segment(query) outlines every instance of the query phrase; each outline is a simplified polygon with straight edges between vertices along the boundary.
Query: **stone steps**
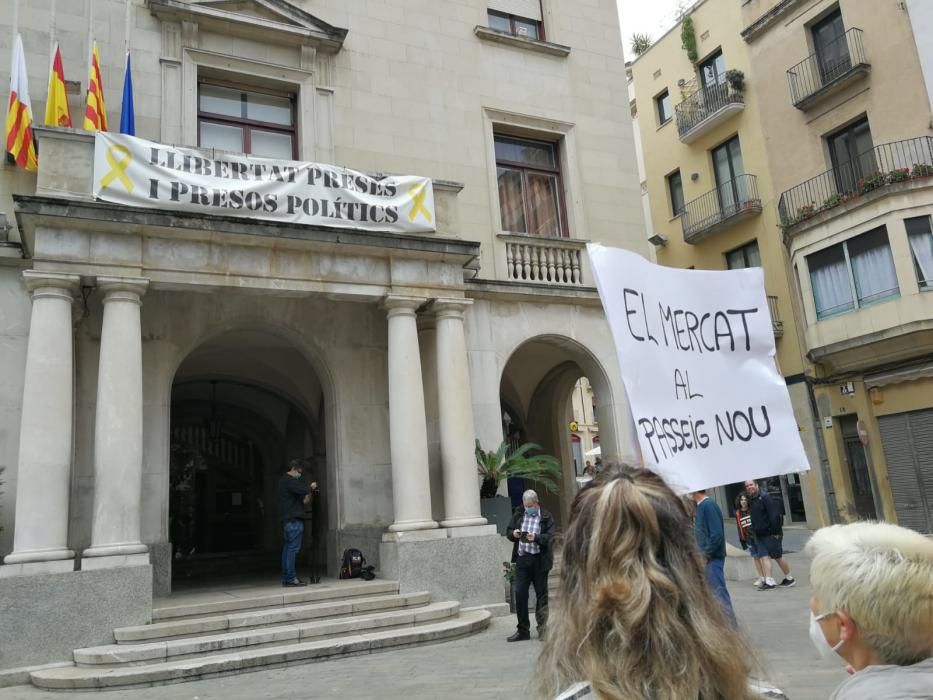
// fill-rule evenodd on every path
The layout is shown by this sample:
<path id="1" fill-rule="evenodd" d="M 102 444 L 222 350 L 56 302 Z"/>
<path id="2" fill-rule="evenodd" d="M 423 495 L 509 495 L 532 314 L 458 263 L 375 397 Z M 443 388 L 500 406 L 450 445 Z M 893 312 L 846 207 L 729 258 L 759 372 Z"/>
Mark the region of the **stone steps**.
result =
<path id="1" fill-rule="evenodd" d="M 180 657 L 234 650 L 239 648 L 335 637 L 337 635 L 411 626 L 418 624 L 456 617 L 460 607 L 456 602 L 426 603 L 420 607 L 365 614 L 326 620 L 239 630 L 218 634 L 180 638 L 174 638 L 139 644 L 117 644 L 81 649 L 74 651 L 74 659 L 78 666 L 93 666 L 148 663 L 171 660 Z"/>
<path id="2" fill-rule="evenodd" d="M 300 663 L 346 655 L 371 653 L 386 648 L 432 643 L 467 635 L 487 627 L 492 614 L 480 608 L 461 612 L 458 602 L 432 602 L 429 593 L 399 593 L 398 582 L 335 582 L 318 587 L 294 590 L 254 589 L 186 594 L 154 605 L 153 624 L 115 629 L 114 643 L 75 650 L 73 666 L 35 669 L 28 675 L 34 686 L 51 690 L 95 690 L 121 687 L 150 686 Z"/>
<path id="3" fill-rule="evenodd" d="M 369 597 L 353 597 L 346 600 L 333 600 L 326 602 L 257 609 L 220 615 L 170 620 L 146 625 L 114 629 L 114 635 L 117 645 L 169 638 L 187 637 L 277 624 L 379 611 L 424 605 L 431 601 L 428 593 L 413 593 L 404 595 L 389 595 Z"/>
<path id="4" fill-rule="evenodd" d="M 399 584 L 395 581 L 347 581 L 334 585 L 325 585 L 293 589 L 284 589 L 280 592 L 248 594 L 234 595 L 237 591 L 232 591 L 219 600 L 216 595 L 204 594 L 204 601 L 182 604 L 173 604 L 171 598 L 155 602 L 152 616 L 153 622 L 190 617 L 272 607 L 280 607 L 301 603 L 321 602 L 329 600 L 340 600 L 360 596 L 373 596 L 383 594 L 395 594 L 399 592 Z"/>
<path id="5" fill-rule="evenodd" d="M 283 644 L 136 666 L 118 665 L 103 667 L 88 667 L 78 666 L 37 671 L 30 675 L 33 684 L 41 688 L 52 690 L 96 690 L 123 687 L 153 686 L 300 663 L 352 654 L 365 654 L 388 648 L 424 644 L 457 638 L 479 631 L 488 625 L 491 614 L 483 609 L 461 613 L 452 618 L 402 629 L 394 629 L 344 636 L 340 638 Z"/>

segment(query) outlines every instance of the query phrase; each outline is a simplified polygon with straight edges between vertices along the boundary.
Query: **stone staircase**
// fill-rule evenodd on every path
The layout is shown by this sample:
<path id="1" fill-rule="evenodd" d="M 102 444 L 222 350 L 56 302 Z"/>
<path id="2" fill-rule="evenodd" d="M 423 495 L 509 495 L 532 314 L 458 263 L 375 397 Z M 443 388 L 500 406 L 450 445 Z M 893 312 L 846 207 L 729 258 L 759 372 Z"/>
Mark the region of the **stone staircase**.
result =
<path id="1" fill-rule="evenodd" d="M 433 602 L 428 592 L 400 594 L 398 583 L 389 581 L 359 582 L 329 582 L 304 589 L 270 589 L 254 595 L 217 595 L 182 604 L 172 604 L 171 598 L 153 608 L 153 624 L 114 629 L 114 644 L 75 650 L 73 666 L 35 670 L 29 676 L 35 686 L 51 690 L 97 690 L 133 686 L 152 686 L 333 658 L 344 655 L 369 653 L 388 648 L 432 643 L 464 636 L 486 628 L 492 615 L 486 610 L 461 611 L 457 602 Z"/>

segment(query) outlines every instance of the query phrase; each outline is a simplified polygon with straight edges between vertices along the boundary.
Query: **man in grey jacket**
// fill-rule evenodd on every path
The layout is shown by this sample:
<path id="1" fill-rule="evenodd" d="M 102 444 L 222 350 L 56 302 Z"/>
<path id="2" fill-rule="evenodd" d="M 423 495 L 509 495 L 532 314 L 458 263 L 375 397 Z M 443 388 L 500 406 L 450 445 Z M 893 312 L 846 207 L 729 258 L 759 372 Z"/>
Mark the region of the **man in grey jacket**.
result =
<path id="1" fill-rule="evenodd" d="M 810 637 L 821 657 L 838 666 L 848 665 L 851 675 L 831 694 L 831 700 L 928 700 L 933 697 L 933 541 L 912 530 L 887 523 L 861 522 L 825 528 L 816 532 L 805 549 L 812 558 L 811 570 Z"/>

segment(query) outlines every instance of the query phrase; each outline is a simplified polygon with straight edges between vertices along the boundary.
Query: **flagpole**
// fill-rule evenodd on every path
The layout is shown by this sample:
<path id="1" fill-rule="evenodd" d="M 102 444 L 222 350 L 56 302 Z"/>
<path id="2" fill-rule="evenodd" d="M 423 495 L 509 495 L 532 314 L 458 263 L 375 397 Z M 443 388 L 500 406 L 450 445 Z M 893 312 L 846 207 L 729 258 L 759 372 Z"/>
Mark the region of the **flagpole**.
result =
<path id="1" fill-rule="evenodd" d="M 50 0 L 50 56 L 54 56 L 56 41 L 56 0 Z"/>
<path id="2" fill-rule="evenodd" d="M 87 46 L 87 62 L 86 75 L 90 77 L 93 63 L 93 27 L 94 5 L 94 0 L 87 0 L 88 4 Z M 86 89 L 90 90 L 90 81 Z"/>
<path id="3" fill-rule="evenodd" d="M 125 0 L 125 52 L 128 53 L 130 49 L 131 21 L 132 0 Z"/>

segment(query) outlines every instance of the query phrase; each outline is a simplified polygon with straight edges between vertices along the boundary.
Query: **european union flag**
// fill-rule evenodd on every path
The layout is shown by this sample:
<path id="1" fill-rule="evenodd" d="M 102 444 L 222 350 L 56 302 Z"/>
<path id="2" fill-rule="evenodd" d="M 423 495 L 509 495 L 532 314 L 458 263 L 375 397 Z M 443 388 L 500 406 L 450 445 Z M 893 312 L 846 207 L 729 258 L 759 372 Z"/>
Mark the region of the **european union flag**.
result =
<path id="1" fill-rule="evenodd" d="M 120 126 L 120 133 L 131 135 L 135 135 L 135 121 L 131 67 L 130 53 L 127 51 L 125 75 L 123 90 L 122 106 Z"/>

